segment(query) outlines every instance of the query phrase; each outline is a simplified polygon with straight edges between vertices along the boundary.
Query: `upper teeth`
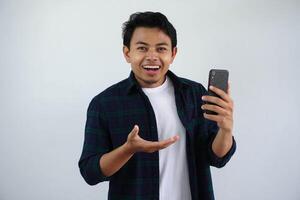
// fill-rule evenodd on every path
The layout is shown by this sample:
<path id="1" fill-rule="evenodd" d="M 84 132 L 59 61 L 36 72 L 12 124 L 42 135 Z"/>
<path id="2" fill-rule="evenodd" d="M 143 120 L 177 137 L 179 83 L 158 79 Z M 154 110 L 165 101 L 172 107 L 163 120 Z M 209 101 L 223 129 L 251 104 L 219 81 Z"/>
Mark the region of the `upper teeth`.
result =
<path id="1" fill-rule="evenodd" d="M 144 68 L 151 69 L 159 69 L 159 66 L 143 66 Z"/>

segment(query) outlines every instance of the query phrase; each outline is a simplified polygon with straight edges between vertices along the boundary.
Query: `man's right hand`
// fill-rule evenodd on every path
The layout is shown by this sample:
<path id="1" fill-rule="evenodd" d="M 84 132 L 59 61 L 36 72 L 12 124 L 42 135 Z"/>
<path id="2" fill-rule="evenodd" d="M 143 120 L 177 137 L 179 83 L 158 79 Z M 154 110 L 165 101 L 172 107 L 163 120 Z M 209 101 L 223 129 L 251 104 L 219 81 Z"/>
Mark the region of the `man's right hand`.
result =
<path id="1" fill-rule="evenodd" d="M 114 174 L 116 172 L 132 157 L 134 153 L 139 152 L 145 152 L 150 153 L 163 149 L 176 142 L 179 138 L 179 136 L 177 135 L 165 140 L 152 142 L 153 141 L 148 141 L 143 139 L 138 135 L 139 129 L 139 128 L 136 124 L 133 129 L 129 134 L 127 138 L 127 141 L 121 146 L 117 148 L 112 151 L 105 154 L 100 158 L 100 160 L 99 164 L 103 174 L 106 176 L 110 176 Z"/>
<path id="2" fill-rule="evenodd" d="M 141 138 L 138 133 L 139 133 L 139 128 L 136 124 L 133 129 L 129 134 L 127 138 L 127 142 L 125 144 L 126 148 L 129 152 L 133 154 L 137 152 L 142 152 L 151 153 L 165 148 L 176 142 L 179 138 L 179 135 L 176 135 L 165 140 L 159 141 L 148 141 Z"/>

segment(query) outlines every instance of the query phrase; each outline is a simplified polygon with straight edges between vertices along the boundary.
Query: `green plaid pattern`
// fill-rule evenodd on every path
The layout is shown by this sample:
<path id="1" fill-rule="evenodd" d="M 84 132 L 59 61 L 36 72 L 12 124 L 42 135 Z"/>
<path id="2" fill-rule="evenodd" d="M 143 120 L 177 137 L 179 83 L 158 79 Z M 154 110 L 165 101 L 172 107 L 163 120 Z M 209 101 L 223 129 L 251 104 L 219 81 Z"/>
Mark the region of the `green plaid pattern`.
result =
<path id="1" fill-rule="evenodd" d="M 157 127 L 154 112 L 149 100 L 143 92 L 134 76 L 133 71 L 128 78 L 110 87 L 93 98 L 88 107 L 84 141 L 82 153 L 78 164 L 80 169 L 81 174 L 88 184 L 93 185 L 103 181 L 109 181 L 109 185 L 108 200 L 159 200 L 159 156 L 158 152 L 150 153 L 136 153 L 120 170 L 110 177 L 105 177 L 101 171 L 99 164 L 99 160 L 103 154 L 109 152 L 125 143 L 128 135 L 135 124 L 139 125 L 140 130 L 139 135 L 144 139 L 152 141 L 158 141 Z M 211 177 L 210 166 L 223 167 L 230 159 L 236 149 L 236 143 L 233 137 L 233 144 L 229 152 L 222 158 L 217 157 L 212 150 L 212 142 L 218 130 L 216 123 L 205 119 L 201 107 L 202 103 L 201 96 L 207 94 L 206 89 L 199 83 L 186 79 L 178 77 L 169 70 L 166 75 L 171 79 L 175 89 L 175 100 L 179 117 L 186 130 L 186 145 L 188 164 L 191 193 L 193 200 L 214 200 L 212 180 Z"/>

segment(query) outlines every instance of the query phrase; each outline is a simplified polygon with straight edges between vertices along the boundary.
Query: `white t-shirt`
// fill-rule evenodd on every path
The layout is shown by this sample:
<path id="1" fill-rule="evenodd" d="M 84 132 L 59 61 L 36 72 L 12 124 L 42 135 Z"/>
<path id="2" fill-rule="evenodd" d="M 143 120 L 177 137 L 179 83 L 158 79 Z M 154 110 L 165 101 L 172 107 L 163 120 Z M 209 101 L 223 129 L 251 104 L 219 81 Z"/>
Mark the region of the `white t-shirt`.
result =
<path id="1" fill-rule="evenodd" d="M 165 81 L 162 85 L 155 88 L 142 88 L 142 89 L 149 99 L 153 108 L 155 114 L 158 132 L 158 139 L 161 140 L 167 139 L 178 134 L 180 138 L 177 142 L 164 149 L 159 151 L 159 186 L 160 200 L 191 200 L 191 196 L 186 152 L 186 131 L 179 118 L 176 107 L 175 101 L 174 88 L 171 80 L 167 77 Z"/>

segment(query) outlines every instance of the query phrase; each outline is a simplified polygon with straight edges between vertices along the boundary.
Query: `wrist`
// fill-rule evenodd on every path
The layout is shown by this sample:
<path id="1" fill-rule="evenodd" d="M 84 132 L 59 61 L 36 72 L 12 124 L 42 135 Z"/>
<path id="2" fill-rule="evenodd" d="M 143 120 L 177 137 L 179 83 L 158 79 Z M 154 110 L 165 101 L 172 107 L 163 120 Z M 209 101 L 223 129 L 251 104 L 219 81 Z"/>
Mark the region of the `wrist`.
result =
<path id="1" fill-rule="evenodd" d="M 131 144 L 126 141 L 123 145 L 123 149 L 126 154 L 133 155 L 135 152 L 131 145 L 129 145 Z"/>
<path id="2" fill-rule="evenodd" d="M 232 136 L 232 130 L 228 130 L 220 129 L 219 131 L 222 135 L 227 136 Z"/>

